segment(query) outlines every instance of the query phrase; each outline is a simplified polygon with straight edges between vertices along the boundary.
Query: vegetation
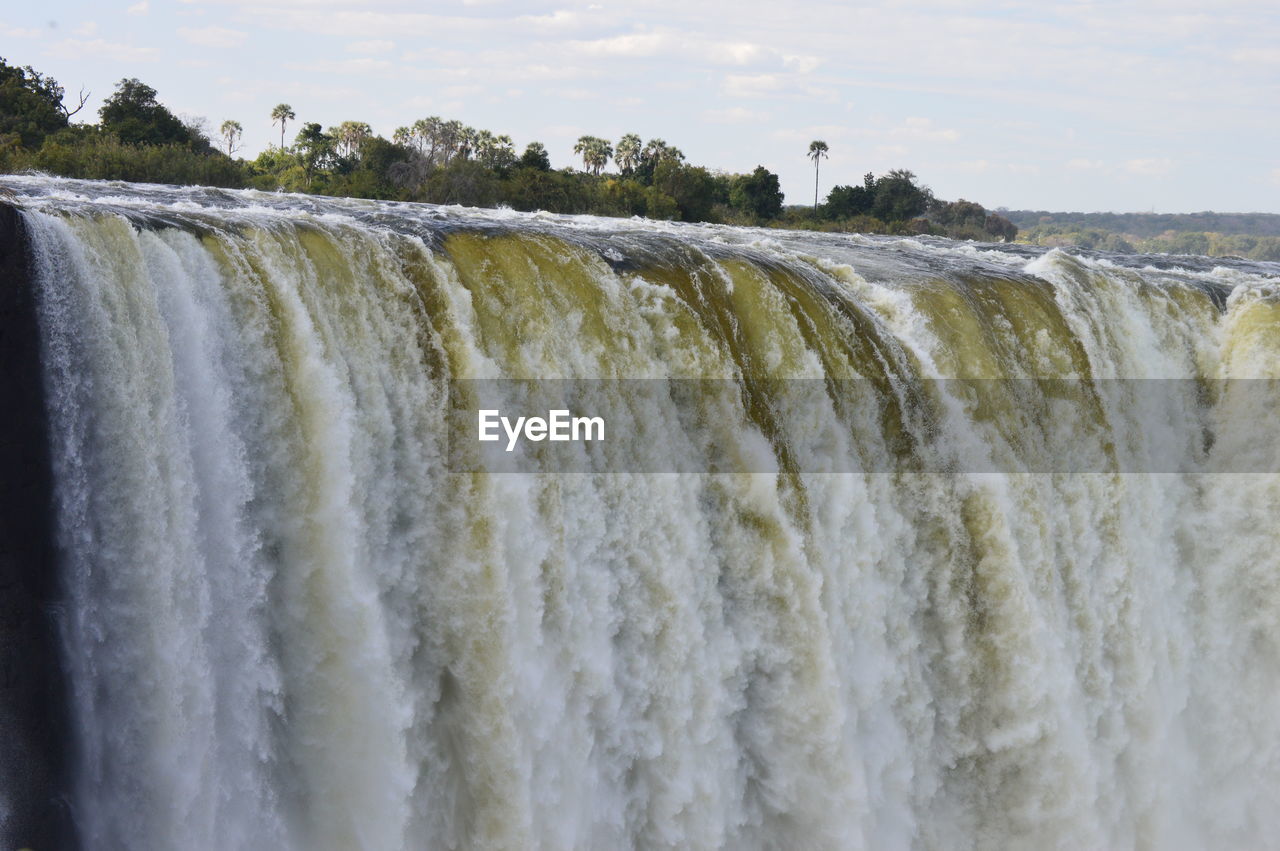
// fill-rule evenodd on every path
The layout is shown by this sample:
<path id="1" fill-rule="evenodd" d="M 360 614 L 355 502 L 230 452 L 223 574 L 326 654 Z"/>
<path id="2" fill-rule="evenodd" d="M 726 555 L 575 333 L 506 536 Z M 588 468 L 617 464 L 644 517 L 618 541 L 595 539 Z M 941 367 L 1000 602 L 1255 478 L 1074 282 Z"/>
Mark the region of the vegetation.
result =
<path id="1" fill-rule="evenodd" d="M 220 133 L 227 145 L 227 155 L 230 156 L 236 151 L 236 142 L 242 137 L 243 131 L 242 125 L 237 121 L 229 119 L 223 122 L 220 127 Z"/>
<path id="2" fill-rule="evenodd" d="M 613 149 L 608 141 L 594 136 L 584 135 L 575 144 L 574 153 L 581 156 L 585 167 L 594 175 L 598 176 L 613 154 Z"/>
<path id="3" fill-rule="evenodd" d="M 290 104 L 280 103 L 270 113 L 272 124 L 280 127 L 280 141 L 250 161 L 234 158 L 244 127 L 232 118 L 220 123 L 217 145 L 203 120 L 185 123 L 159 102 L 156 90 L 137 79 L 122 80 L 100 110 L 98 124 L 71 124 L 60 85 L 30 68 L 13 68 L 0 59 L 0 171 L 36 170 L 73 177 L 307 192 L 331 195 L 560 212 L 864 232 L 945 234 L 977 239 L 1010 239 L 1017 231 L 1008 221 L 969 202 L 938 202 L 910 171 L 895 170 L 879 177 L 867 174 L 860 186 L 836 186 L 821 204 L 816 194 L 817 170 L 828 149 L 826 142 L 814 141 L 808 151 L 815 164 L 815 206 L 784 208 L 778 176 L 761 164 L 748 174 L 733 174 L 689 164 L 681 150 L 662 139 L 628 133 L 615 143 L 586 134 L 573 147 L 583 169 L 553 169 L 545 145 L 532 141 L 518 155 L 511 137 L 433 116 L 397 129 L 390 140 L 374 134 L 368 123 L 352 120 L 327 128 L 304 119 L 289 146 L 285 130 L 299 119 Z"/>
<path id="4" fill-rule="evenodd" d="M 808 150 L 808 157 L 813 161 L 815 169 L 815 177 L 814 210 L 817 211 L 818 207 L 819 183 L 819 168 L 821 159 L 828 156 L 829 147 L 825 141 L 819 140 L 815 140 L 810 143 Z"/>
<path id="5" fill-rule="evenodd" d="M 1032 244 L 1069 248 L 1081 248 L 1122 253 L 1162 253 L 1244 257 L 1257 260 L 1280 261 L 1280 215 L 1255 213 L 1239 214 L 1203 212 L 1190 214 L 1116 213 L 1053 213 L 1042 211 L 1014 211 L 1006 214 L 1010 219 L 1026 229 L 1021 240 Z"/>
<path id="6" fill-rule="evenodd" d="M 1169 232 L 1209 232 L 1231 235 L 1280 236 L 1280 215 L 1261 213 L 1224 213 L 1206 212 L 1183 214 L 1130 213 L 1069 213 L 1038 211 L 1007 211 L 1003 213 L 1020 228 L 1048 226 L 1066 231 L 1093 229 L 1126 235 L 1139 240 L 1157 237 Z"/>
<path id="7" fill-rule="evenodd" d="M 282 103 L 273 108 L 271 115 L 273 125 L 279 124 L 281 131 L 281 137 L 280 148 L 284 149 L 285 130 L 288 121 L 296 119 L 296 115 L 290 105 Z"/>
<path id="8" fill-rule="evenodd" d="M 53 80 L 40 74 L 29 66 L 22 68 L 9 66 L 0 58 L 0 147 L 16 147 L 37 148 L 46 136 L 67 126 L 70 117 L 82 107 L 87 96 L 82 91 L 79 108 L 70 112 L 63 104 L 64 90 Z"/>
<path id="9" fill-rule="evenodd" d="M 1264 261 L 1280 261 L 1280 237 L 1249 234 L 1225 234 L 1217 232 L 1167 230 L 1150 238 L 1129 233 L 1110 231 L 1095 227 L 1073 228 L 1067 225 L 1037 225 L 1024 234 L 1022 241 L 1037 245 L 1067 248 L 1080 248 L 1128 254 L 1137 253 L 1155 253 L 1188 254 L 1225 257 L 1232 256 Z"/>
<path id="10" fill-rule="evenodd" d="M 212 150 L 209 140 L 195 132 L 156 100 L 157 91 L 133 77 L 119 81 L 116 92 L 105 101 L 99 112 L 101 131 L 113 136 L 125 145 L 152 146 L 175 145 L 188 147 L 203 154 Z"/>

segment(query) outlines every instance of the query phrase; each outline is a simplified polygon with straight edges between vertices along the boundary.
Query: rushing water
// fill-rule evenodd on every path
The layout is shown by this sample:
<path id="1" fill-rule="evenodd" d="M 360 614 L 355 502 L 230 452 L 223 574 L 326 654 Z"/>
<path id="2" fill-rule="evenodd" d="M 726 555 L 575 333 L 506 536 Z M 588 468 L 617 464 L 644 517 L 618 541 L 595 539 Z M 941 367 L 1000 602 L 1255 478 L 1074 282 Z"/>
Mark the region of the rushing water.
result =
<path id="1" fill-rule="evenodd" d="M 74 818 L 86 848 L 1097 848 L 1276 847 L 1280 833 L 1280 485 L 1276 395 L 1230 379 L 1280 379 L 1280 265 L 1199 258 L 1109 258 L 1018 247 L 626 221 L 33 178 L 4 178 L 20 197 L 40 301 L 74 730 Z M 447 425 L 451 379 L 603 379 L 589 391 L 620 410 L 633 402 L 637 379 L 713 379 L 734 392 L 697 396 L 693 418 L 659 405 L 637 405 L 589 474 L 461 471 Z M 1065 379 L 1056 390 L 991 379 Z"/>

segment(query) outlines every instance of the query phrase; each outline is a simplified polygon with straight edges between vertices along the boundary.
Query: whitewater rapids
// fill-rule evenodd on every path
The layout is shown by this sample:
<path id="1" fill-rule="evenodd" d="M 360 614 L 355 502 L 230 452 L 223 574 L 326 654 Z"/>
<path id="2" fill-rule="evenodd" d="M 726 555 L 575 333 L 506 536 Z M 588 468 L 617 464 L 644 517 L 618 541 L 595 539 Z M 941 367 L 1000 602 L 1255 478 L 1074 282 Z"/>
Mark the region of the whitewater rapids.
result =
<path id="1" fill-rule="evenodd" d="M 1110 258 L 1015 247 L 510 213 L 281 195 L 6 177 L 25 222 L 42 339 L 63 610 L 61 628 L 74 738 L 69 806 L 81 844 L 90 849 L 707 848 L 1280 848 L 1280 460 L 1276 397 L 1251 382 L 1280 378 L 1280 265 L 1199 258 Z M 493 380 L 594 379 L 593 394 L 634 416 L 588 474 L 460 472 L 447 430 L 451 383 Z M 668 430 L 672 408 L 633 402 L 635 379 L 711 379 L 734 391 L 706 398 L 693 427 Z M 1013 380 L 1062 379 L 1067 390 L 1031 400 Z M 794 380 L 827 390 L 801 404 L 773 386 Z"/>

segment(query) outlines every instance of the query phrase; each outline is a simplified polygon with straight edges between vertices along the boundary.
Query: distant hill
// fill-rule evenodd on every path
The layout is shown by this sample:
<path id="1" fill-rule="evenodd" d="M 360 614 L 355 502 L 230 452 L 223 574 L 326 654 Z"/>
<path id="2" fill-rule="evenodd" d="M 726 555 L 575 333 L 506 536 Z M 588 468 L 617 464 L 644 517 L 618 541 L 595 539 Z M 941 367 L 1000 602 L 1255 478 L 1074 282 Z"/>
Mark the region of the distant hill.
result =
<path id="1" fill-rule="evenodd" d="M 1203 212 L 1184 214 L 1130 213 L 1090 213 L 1000 210 L 1000 214 L 1019 227 L 1019 241 L 1042 245 L 1093 248 L 1124 253 L 1153 252 L 1195 254 L 1214 256 L 1234 255 L 1263 260 L 1280 260 L 1280 214 Z"/>
<path id="2" fill-rule="evenodd" d="M 1159 236 L 1169 231 L 1182 232 L 1211 232 L 1226 235 L 1280 236 L 1280 214 L 1256 213 L 1227 213 L 1205 212 L 1182 214 L 1131 213 L 1089 213 L 1034 211 L 1001 211 L 999 211 L 1022 230 L 1048 224 L 1066 226 L 1070 229 L 1097 228 L 1110 232 L 1145 238 Z"/>

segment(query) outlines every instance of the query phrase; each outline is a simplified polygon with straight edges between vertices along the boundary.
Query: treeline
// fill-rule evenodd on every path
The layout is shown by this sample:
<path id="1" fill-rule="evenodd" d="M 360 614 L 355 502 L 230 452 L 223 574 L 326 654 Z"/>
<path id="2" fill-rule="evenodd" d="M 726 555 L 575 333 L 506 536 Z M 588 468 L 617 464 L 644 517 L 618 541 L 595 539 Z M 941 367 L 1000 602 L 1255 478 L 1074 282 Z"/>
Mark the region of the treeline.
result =
<path id="1" fill-rule="evenodd" d="M 0 172 L 35 170 L 69 177 L 288 191 L 340 196 L 556 212 L 864 232 L 934 234 L 984 240 L 1013 238 L 1018 231 L 1009 221 L 969 201 L 940 202 L 906 170 L 865 176 L 861 185 L 834 187 L 822 205 L 786 208 L 777 175 L 760 165 L 747 174 L 731 174 L 688 163 L 680 149 L 662 140 L 627 134 L 615 143 L 596 136 L 581 136 L 574 148 L 583 168 L 552 169 L 545 146 L 534 141 L 519 152 L 509 136 L 430 116 L 396 130 L 390 140 L 375 134 L 365 122 L 346 121 L 332 128 L 298 120 L 290 105 L 278 104 L 269 116 L 280 129 L 280 141 L 250 161 L 234 157 L 243 131 L 239 121 L 224 120 L 215 135 L 202 119 L 181 120 L 158 101 L 156 90 L 137 79 L 123 79 L 100 109 L 98 124 L 72 123 L 61 86 L 29 67 L 17 68 L 0 59 Z M 286 146 L 287 129 L 298 128 L 291 144 Z"/>
<path id="2" fill-rule="evenodd" d="M 1023 229 L 1021 241 L 1039 245 L 1068 248 L 1075 247 L 1122 253 L 1163 253 L 1214 256 L 1235 256 L 1258 260 L 1280 261 L 1280 215 L 1260 213 L 1222 213 L 1206 212 L 1186 214 L 1125 213 L 1070 213 L 1035 211 L 1011 211 L 1004 214 Z"/>
<path id="3" fill-rule="evenodd" d="M 951 238 L 984 241 L 1012 241 L 1019 231 L 1007 218 L 985 209 L 979 204 L 962 199 L 951 202 L 935 198 L 928 187 L 919 184 L 912 171 L 897 169 L 878 177 L 870 173 L 864 175 L 862 185 L 835 185 L 828 194 L 824 202 L 815 207 L 792 207 L 787 210 L 787 221 L 796 226 L 815 229 L 854 232 L 943 235 Z"/>
<path id="4" fill-rule="evenodd" d="M 1033 227 L 1022 234 L 1021 241 L 1037 245 L 1066 248 L 1082 248 L 1128 254 L 1139 253 L 1161 253 L 1227 257 L 1232 256 L 1265 261 L 1280 261 L 1280 237 L 1273 236 L 1170 230 L 1151 237 L 1143 237 L 1133 234 L 1113 232 L 1094 227 L 1075 227 L 1064 224 L 1045 224 Z"/>
<path id="5" fill-rule="evenodd" d="M 1223 235 L 1280 236 L 1280 215 L 1263 213 L 1226 213 L 1204 212 L 1184 214 L 1131 213 L 1079 213 L 1019 210 L 1001 212 L 1022 230 L 1040 226 L 1050 226 L 1065 231 L 1082 231 L 1093 229 L 1126 235 L 1138 239 L 1161 237 L 1170 232 L 1216 233 Z"/>

